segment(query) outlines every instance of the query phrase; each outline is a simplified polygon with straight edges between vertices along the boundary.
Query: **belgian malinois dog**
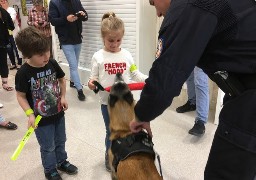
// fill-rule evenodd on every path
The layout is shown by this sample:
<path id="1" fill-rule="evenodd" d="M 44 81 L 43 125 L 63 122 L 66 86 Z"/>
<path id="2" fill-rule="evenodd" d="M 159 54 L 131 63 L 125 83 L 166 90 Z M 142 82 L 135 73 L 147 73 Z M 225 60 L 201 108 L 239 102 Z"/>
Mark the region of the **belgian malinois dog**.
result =
<path id="1" fill-rule="evenodd" d="M 128 142 L 129 148 L 131 144 L 134 144 L 134 138 L 126 138 L 128 137 L 133 136 L 129 126 L 130 121 L 134 119 L 135 115 L 134 111 L 135 101 L 131 92 L 127 84 L 125 83 L 121 74 L 117 74 L 113 85 L 110 90 L 110 93 L 108 103 L 108 109 L 110 120 L 110 139 L 112 143 L 111 147 L 108 152 L 109 157 L 109 161 L 111 169 L 111 174 L 112 180 L 158 180 L 163 179 L 159 174 L 156 167 L 154 163 L 155 155 L 151 153 L 138 151 L 136 149 L 136 153 L 130 155 L 125 155 L 125 158 L 120 158 L 117 154 L 113 149 L 115 145 L 113 144 L 121 144 L 121 142 Z M 150 147 L 150 142 L 147 142 L 147 138 L 141 138 L 143 143 Z M 122 153 L 126 151 L 117 147 L 116 150 Z M 146 134 L 145 132 L 141 134 Z M 145 135 L 142 136 L 145 137 Z M 152 147 L 153 150 L 153 144 Z"/>

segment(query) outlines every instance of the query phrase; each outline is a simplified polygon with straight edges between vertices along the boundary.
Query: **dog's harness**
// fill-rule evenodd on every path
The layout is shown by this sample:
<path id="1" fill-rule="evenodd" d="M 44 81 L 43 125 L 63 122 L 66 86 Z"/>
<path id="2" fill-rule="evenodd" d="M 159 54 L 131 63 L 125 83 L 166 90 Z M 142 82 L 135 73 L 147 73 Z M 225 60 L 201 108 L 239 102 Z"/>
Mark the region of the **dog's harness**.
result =
<path id="1" fill-rule="evenodd" d="M 140 132 L 135 134 L 131 134 L 123 138 L 119 138 L 115 140 L 112 141 L 111 148 L 114 158 L 112 164 L 115 169 L 116 173 L 117 171 L 117 167 L 119 163 L 119 161 L 125 160 L 128 157 L 132 155 L 138 153 L 142 153 L 140 152 L 151 154 L 154 159 L 156 154 L 153 148 L 154 144 L 153 145 L 152 139 L 146 132 L 142 131 Z M 157 158 L 159 162 L 160 170 L 161 175 L 162 175 L 160 162 L 160 158 L 157 154 Z"/>

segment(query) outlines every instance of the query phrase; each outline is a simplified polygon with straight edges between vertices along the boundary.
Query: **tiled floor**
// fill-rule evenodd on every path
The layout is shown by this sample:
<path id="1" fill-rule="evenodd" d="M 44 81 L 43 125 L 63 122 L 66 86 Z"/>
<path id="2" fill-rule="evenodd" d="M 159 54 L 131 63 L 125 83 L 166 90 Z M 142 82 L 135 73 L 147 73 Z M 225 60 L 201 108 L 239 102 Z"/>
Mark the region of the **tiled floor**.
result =
<path id="1" fill-rule="evenodd" d="M 176 98 L 172 106 L 167 109 L 162 115 L 152 122 L 153 138 L 155 149 L 160 155 L 162 168 L 165 180 L 203 180 L 203 174 L 205 165 L 207 160 L 213 137 L 216 127 L 213 123 L 213 116 L 214 112 L 210 110 L 209 122 L 206 126 L 206 133 L 201 139 L 188 134 L 188 130 L 193 126 L 195 113 L 194 112 L 183 114 L 179 114 L 175 112 L 175 108 L 183 103 L 180 98 Z M 106 180 L 110 179 L 110 174 L 104 170 L 104 141 L 105 133 L 103 120 L 101 114 L 97 96 L 85 86 L 84 90 L 88 100 L 84 102 L 80 102 L 77 98 L 76 90 L 67 87 L 67 99 L 69 103 L 69 108 L 66 114 L 66 124 L 67 140 L 66 147 L 68 154 L 69 160 L 79 167 L 79 174 L 72 176 L 61 174 L 63 179 L 92 180 Z M 0 128 L 0 180 L 36 180 L 45 179 L 41 162 L 39 148 L 34 134 L 29 141 L 28 141 L 20 155 L 16 161 L 12 161 L 9 159 L 27 130 L 27 119 L 24 113 L 17 103 L 15 92 L 7 92 L 0 88 L 0 102 L 5 105 L 0 111 L 7 119 L 17 124 L 19 128 L 15 131 L 10 131 Z M 10 84 L 14 85 L 14 77 L 15 71 L 12 71 L 10 77 Z"/>

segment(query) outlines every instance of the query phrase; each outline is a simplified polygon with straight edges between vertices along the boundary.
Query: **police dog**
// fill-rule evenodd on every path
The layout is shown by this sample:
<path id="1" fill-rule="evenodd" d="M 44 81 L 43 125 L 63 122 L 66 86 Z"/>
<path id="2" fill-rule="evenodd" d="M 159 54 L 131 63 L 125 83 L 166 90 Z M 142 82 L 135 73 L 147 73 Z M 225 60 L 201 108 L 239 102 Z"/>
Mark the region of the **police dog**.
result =
<path id="1" fill-rule="evenodd" d="M 152 153 L 142 152 L 137 152 L 134 154 L 128 156 L 123 160 L 116 157 L 116 152 L 113 150 L 114 146 L 114 142 L 119 142 L 115 144 L 120 144 L 122 140 L 119 139 L 128 137 L 132 135 L 129 125 L 130 121 L 134 119 L 135 115 L 134 110 L 135 102 L 132 94 L 127 84 L 123 80 L 122 74 L 117 74 L 115 78 L 115 82 L 111 88 L 108 103 L 108 109 L 110 120 L 110 139 L 112 143 L 111 147 L 108 152 L 109 158 L 109 163 L 111 168 L 111 172 L 112 180 L 158 180 L 163 179 L 159 174 L 156 167 L 154 163 L 154 156 Z M 124 152 L 125 150 L 121 150 L 118 146 L 117 151 Z M 114 167 L 117 160 L 118 159 L 118 164 Z"/>

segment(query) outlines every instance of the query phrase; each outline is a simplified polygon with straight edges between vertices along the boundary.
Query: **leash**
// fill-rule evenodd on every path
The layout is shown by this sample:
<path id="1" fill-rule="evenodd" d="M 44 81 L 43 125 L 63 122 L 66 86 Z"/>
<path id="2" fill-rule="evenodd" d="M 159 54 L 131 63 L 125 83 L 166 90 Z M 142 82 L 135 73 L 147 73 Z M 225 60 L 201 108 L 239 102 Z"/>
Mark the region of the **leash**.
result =
<path id="1" fill-rule="evenodd" d="M 156 156 L 158 161 L 159 166 L 160 176 L 163 177 L 161 165 L 160 155 L 155 151 Z"/>
<path id="2" fill-rule="evenodd" d="M 105 91 L 110 92 L 110 90 L 112 86 L 106 87 L 104 88 L 99 82 L 95 81 L 91 82 L 97 87 L 93 90 L 95 93 L 96 94 L 100 91 Z M 134 90 L 142 90 L 145 84 L 144 82 L 138 82 L 136 83 L 131 83 L 127 84 L 129 88 L 131 91 Z"/>
<path id="3" fill-rule="evenodd" d="M 97 87 L 93 90 L 96 95 L 99 91 L 99 90 L 104 91 L 105 91 L 105 90 L 99 82 L 95 81 L 91 82 Z"/>

